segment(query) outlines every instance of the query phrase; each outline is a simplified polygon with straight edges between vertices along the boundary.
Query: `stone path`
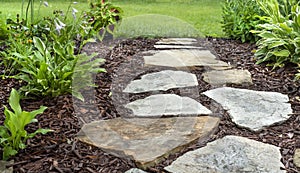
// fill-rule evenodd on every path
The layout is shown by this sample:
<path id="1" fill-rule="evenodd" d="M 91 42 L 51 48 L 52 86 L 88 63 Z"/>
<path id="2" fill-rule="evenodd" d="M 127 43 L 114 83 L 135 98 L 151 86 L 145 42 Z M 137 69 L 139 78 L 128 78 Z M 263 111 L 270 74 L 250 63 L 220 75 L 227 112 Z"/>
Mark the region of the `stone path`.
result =
<path id="1" fill-rule="evenodd" d="M 152 92 L 150 96 L 122 105 L 132 111 L 132 117 L 121 117 L 107 120 L 95 121 L 84 125 L 78 135 L 78 139 L 84 142 L 98 147 L 105 151 L 118 157 L 132 158 L 140 169 L 134 168 L 125 173 L 143 173 L 146 169 L 159 163 L 162 159 L 187 147 L 196 142 L 205 141 L 213 134 L 218 127 L 221 118 L 211 116 L 213 112 L 190 96 L 182 96 L 174 94 L 158 94 L 154 92 L 198 86 L 198 80 L 195 74 L 181 70 L 188 67 L 205 67 L 206 71 L 201 75 L 204 81 L 211 84 L 215 88 L 196 95 L 205 95 L 218 103 L 226 110 L 237 125 L 254 131 L 258 131 L 264 128 L 288 119 L 292 111 L 288 96 L 279 93 L 224 87 L 225 84 L 239 84 L 252 85 L 251 75 L 249 71 L 235 69 L 225 62 L 219 60 L 210 50 L 206 50 L 204 45 L 199 46 L 197 40 L 192 38 L 169 38 L 158 41 L 155 46 L 156 50 L 144 52 L 143 57 L 145 66 L 174 67 L 180 71 L 166 70 L 142 75 L 140 79 L 132 80 L 123 91 L 123 93 L 134 94 Z M 278 147 L 238 136 L 225 136 L 224 138 L 213 141 L 201 148 L 185 153 L 164 169 L 173 173 L 180 173 L 201 172 L 206 173 L 249 172 L 284 173 L 280 168 L 285 166 L 280 162 L 281 156 Z M 299 164 L 299 150 L 295 155 L 294 160 Z"/>

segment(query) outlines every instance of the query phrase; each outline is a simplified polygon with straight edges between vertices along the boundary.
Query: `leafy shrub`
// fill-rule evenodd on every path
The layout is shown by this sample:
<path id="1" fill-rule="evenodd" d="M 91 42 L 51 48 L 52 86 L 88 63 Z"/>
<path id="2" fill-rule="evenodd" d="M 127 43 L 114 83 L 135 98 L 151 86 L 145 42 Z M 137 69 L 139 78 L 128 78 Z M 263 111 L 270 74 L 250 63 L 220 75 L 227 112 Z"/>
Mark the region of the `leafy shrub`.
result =
<path id="1" fill-rule="evenodd" d="M 289 1 L 284 0 L 281 6 L 277 0 L 257 0 L 257 2 L 264 11 L 266 15 L 264 18 L 267 19 L 267 23 L 259 25 L 258 29 L 252 32 L 257 34 L 261 39 L 257 42 L 258 48 L 255 53 L 255 57 L 258 59 L 257 63 L 268 62 L 268 65 L 274 68 L 283 66 L 289 62 L 300 65 L 300 9 L 299 2 L 291 0 Z"/>
<path id="2" fill-rule="evenodd" d="M 223 6 L 222 13 L 223 20 L 222 21 L 222 27 L 225 34 L 231 38 L 240 40 L 243 42 L 254 42 L 258 39 L 256 35 L 250 32 L 251 30 L 255 29 L 257 25 L 264 22 L 261 18 L 257 17 L 262 14 L 262 12 L 259 7 L 255 1 L 256 0 L 226 0 Z"/>
<path id="3" fill-rule="evenodd" d="M 38 133 L 45 134 L 51 131 L 50 129 L 39 129 L 32 133 L 28 134 L 25 129 L 26 125 L 31 124 L 29 123 L 37 122 L 36 115 L 43 113 L 47 107 L 42 106 L 40 109 L 30 112 L 22 111 L 20 104 L 19 105 L 20 100 L 20 96 L 18 92 L 14 89 L 12 89 L 9 99 L 9 105 L 13 111 L 11 111 L 4 105 L 5 111 L 4 109 L 5 118 L 4 125 L 0 127 L 0 145 L 3 151 L 3 160 L 7 160 L 8 158 L 17 154 L 19 149 L 23 149 L 26 147 L 26 143 L 27 139 L 32 138 Z"/>
<path id="4" fill-rule="evenodd" d="M 93 29 L 95 31 L 99 31 L 104 30 L 105 32 L 105 27 L 106 29 L 106 30 L 111 31 L 111 29 L 106 27 L 110 25 L 113 24 L 114 24 L 122 19 L 122 12 L 123 12 L 121 8 L 114 5 L 110 2 L 106 2 L 103 0 L 98 0 L 95 2 L 90 2 L 90 9 L 85 15 L 85 19 Z"/>

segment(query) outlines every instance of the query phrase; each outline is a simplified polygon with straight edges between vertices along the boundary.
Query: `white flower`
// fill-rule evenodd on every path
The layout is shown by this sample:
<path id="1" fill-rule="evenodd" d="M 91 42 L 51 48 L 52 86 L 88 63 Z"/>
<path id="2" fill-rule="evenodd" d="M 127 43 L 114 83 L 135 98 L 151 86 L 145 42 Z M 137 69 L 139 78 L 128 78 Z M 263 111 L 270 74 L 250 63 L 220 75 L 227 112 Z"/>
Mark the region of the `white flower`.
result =
<path id="1" fill-rule="evenodd" d="M 58 19 L 57 18 L 54 22 L 55 26 L 55 30 L 60 34 L 60 30 L 64 28 L 66 25 L 63 23 Z"/>
<path id="2" fill-rule="evenodd" d="M 74 19 L 76 19 L 76 13 L 79 11 L 74 8 L 72 8 L 72 14 Z"/>
<path id="3" fill-rule="evenodd" d="M 74 8 L 72 8 L 72 13 L 77 13 L 79 11 Z"/>
<path id="4" fill-rule="evenodd" d="M 77 4 L 79 2 L 73 2 L 73 4 Z"/>
<path id="5" fill-rule="evenodd" d="M 47 1 L 45 1 L 43 2 L 44 6 L 48 7 L 49 5 Z"/>

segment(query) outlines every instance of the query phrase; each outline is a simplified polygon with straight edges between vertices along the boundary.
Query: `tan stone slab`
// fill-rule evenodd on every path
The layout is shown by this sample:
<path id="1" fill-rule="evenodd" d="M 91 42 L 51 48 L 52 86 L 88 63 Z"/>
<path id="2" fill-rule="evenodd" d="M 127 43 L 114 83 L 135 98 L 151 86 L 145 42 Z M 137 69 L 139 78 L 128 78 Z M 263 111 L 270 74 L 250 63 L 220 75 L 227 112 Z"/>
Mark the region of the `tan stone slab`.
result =
<path id="1" fill-rule="evenodd" d="M 0 160 L 0 173 L 13 173 L 13 167 L 12 166 L 8 168 L 6 168 L 6 165 L 11 164 L 15 163 L 14 162 L 13 160 L 9 161 L 6 161 Z"/>
<path id="2" fill-rule="evenodd" d="M 252 84 L 252 82 L 251 73 L 247 70 L 232 69 L 230 70 L 215 70 L 203 73 L 203 80 L 212 85 L 221 85 L 229 83 L 236 84 L 244 84 L 242 83 Z"/>
<path id="3" fill-rule="evenodd" d="M 164 38 L 166 39 L 162 39 L 159 41 L 155 43 L 158 44 L 165 44 L 180 45 L 189 45 L 197 43 L 197 40 L 192 38 Z"/>
<path id="4" fill-rule="evenodd" d="M 148 118 L 138 118 L 126 119 L 120 118 L 98 121 L 87 124 L 84 125 L 78 135 L 78 139 L 83 142 L 96 146 L 105 151 L 118 157 L 123 157 L 135 160 L 136 164 L 142 169 L 152 166 L 161 161 L 165 157 L 182 149 L 199 140 L 205 140 L 215 131 L 219 123 L 219 118 L 206 116 L 202 116 L 200 117 L 183 117 L 161 118 L 156 119 Z"/>
<path id="5" fill-rule="evenodd" d="M 145 66 L 165 66 L 178 68 L 183 67 L 205 66 L 212 67 L 228 67 L 227 63 L 216 59 L 215 55 L 214 55 L 208 50 L 183 49 L 173 49 L 171 50 L 149 51 L 144 53 L 149 53 L 154 55 L 149 55 L 142 57 L 144 58 Z"/>
<path id="6" fill-rule="evenodd" d="M 300 168 L 300 148 L 298 149 L 296 149 L 295 152 L 293 159 L 293 161 L 295 165 L 296 166 Z"/>
<path id="7" fill-rule="evenodd" d="M 157 49 L 203 49 L 203 47 L 190 46 L 184 45 L 155 45 L 153 46 Z"/>

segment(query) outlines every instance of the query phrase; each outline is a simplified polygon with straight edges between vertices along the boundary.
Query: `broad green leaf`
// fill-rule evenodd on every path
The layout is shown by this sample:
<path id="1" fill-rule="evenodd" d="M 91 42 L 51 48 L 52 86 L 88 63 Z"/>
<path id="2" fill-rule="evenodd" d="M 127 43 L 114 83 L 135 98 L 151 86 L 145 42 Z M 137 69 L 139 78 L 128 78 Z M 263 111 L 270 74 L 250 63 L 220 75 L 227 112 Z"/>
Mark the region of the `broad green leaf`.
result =
<path id="1" fill-rule="evenodd" d="M 46 47 L 43 41 L 38 37 L 33 37 L 33 42 L 35 46 L 39 51 L 45 55 Z"/>
<path id="2" fill-rule="evenodd" d="M 276 56 L 283 57 L 288 57 L 290 54 L 291 53 L 287 50 L 282 50 L 278 51 L 275 51 L 269 52 Z"/>
<path id="3" fill-rule="evenodd" d="M 33 118 L 31 119 L 35 118 L 35 116 L 44 112 L 47 108 L 48 107 L 42 106 L 37 110 L 35 110 L 29 113 L 31 118 Z"/>
<path id="4" fill-rule="evenodd" d="M 275 41 L 271 43 L 268 47 L 270 49 L 281 46 L 286 44 L 286 42 L 282 40 L 277 40 L 279 41 Z"/>
<path id="5" fill-rule="evenodd" d="M 17 151 L 10 146 L 5 146 L 3 149 L 3 160 L 7 160 L 10 159 L 8 158 L 17 154 Z"/>
<path id="6" fill-rule="evenodd" d="M 20 104 L 19 105 L 20 100 L 20 96 L 18 92 L 14 89 L 13 88 L 10 94 L 9 100 L 9 104 L 12 109 L 17 115 L 21 114 L 22 110 Z"/>
<path id="7" fill-rule="evenodd" d="M 45 134 L 49 132 L 53 132 L 53 130 L 49 129 L 39 129 L 34 132 L 28 135 L 28 138 L 33 138 L 36 134 L 40 133 L 44 135 Z"/>

